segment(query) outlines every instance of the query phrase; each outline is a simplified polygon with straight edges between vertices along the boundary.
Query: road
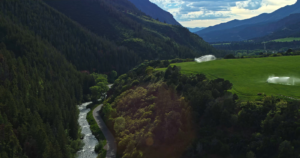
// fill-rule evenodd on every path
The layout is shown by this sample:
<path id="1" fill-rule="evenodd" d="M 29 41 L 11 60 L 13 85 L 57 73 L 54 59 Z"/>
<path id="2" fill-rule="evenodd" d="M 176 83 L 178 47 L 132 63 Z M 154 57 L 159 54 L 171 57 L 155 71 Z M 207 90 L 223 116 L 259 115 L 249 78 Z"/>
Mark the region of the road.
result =
<path id="1" fill-rule="evenodd" d="M 107 143 L 105 147 L 107 149 L 106 158 L 116 158 L 116 154 L 117 148 L 115 141 L 115 140 L 112 134 L 107 127 L 100 115 L 99 112 L 101 109 L 103 105 L 104 104 L 101 104 L 93 110 L 93 116 L 102 132 L 104 135 L 106 139 Z M 111 87 L 111 85 L 108 86 Z"/>

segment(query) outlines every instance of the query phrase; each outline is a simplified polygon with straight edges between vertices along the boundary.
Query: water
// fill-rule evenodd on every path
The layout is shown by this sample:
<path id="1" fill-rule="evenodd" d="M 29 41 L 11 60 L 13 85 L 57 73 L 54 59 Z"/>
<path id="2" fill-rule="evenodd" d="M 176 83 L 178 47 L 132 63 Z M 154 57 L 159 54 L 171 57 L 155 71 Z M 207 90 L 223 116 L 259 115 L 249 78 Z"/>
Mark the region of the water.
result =
<path id="1" fill-rule="evenodd" d="M 217 58 L 213 55 L 204 55 L 206 56 L 202 56 L 198 58 L 195 58 L 195 61 L 198 63 L 206 62 L 216 60 Z"/>
<path id="2" fill-rule="evenodd" d="M 77 152 L 77 158 L 97 158 L 97 154 L 98 155 L 94 150 L 95 147 L 98 143 L 98 141 L 92 133 L 90 129 L 90 127 L 86 118 L 87 114 L 90 110 L 91 109 L 85 107 L 93 102 L 88 102 L 80 105 L 78 107 L 80 111 L 78 122 L 82 129 L 81 133 L 84 134 L 84 138 L 83 141 L 85 145 L 84 146 L 81 150 Z"/>
<path id="3" fill-rule="evenodd" d="M 300 79 L 293 77 L 282 77 L 270 76 L 267 80 L 268 83 L 276 84 L 289 85 L 293 86 L 298 84 L 300 81 Z"/>

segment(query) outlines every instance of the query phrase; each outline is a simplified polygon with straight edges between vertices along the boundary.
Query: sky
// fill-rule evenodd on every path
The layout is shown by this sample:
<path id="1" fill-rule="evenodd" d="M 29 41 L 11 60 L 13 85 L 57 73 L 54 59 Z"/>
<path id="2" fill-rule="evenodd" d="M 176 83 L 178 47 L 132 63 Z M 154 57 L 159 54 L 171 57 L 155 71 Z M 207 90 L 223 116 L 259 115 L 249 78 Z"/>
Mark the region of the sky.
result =
<path id="1" fill-rule="evenodd" d="M 182 25 L 186 27 L 204 27 L 213 26 L 217 24 L 224 23 L 236 19 L 241 20 L 250 18 L 258 15 L 264 13 L 270 13 L 284 6 L 289 5 L 295 4 L 297 0 L 149 0 L 156 4 L 163 9 L 171 13 L 178 22 Z"/>

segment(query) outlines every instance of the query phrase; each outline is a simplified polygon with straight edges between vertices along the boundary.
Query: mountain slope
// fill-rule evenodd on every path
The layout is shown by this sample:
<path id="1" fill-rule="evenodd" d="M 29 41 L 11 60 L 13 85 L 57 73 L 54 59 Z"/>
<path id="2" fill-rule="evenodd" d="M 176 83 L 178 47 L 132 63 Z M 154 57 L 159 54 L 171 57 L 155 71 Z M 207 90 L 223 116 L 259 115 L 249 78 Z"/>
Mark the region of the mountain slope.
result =
<path id="1" fill-rule="evenodd" d="M 258 42 L 269 41 L 273 40 L 278 39 L 289 37 L 300 37 L 300 21 L 298 21 L 293 24 L 287 26 L 277 30 L 273 32 L 272 33 L 265 36 L 263 37 L 253 39 Z M 297 15 L 300 16 L 300 14 Z"/>
<path id="2" fill-rule="evenodd" d="M 205 27 L 197 27 L 193 28 L 186 28 L 190 30 L 188 31 L 195 33 L 193 32 L 197 32 L 201 30 L 205 29 Z"/>
<path id="3" fill-rule="evenodd" d="M 187 29 L 180 26 L 166 24 L 157 21 L 147 16 L 142 12 L 132 7 L 130 2 L 126 0 L 115 1 L 105 0 L 90 1 L 80 0 L 76 0 L 72 1 L 68 0 L 57 1 L 44 1 L 49 5 L 66 15 L 86 28 L 100 36 L 104 36 L 115 43 L 120 46 L 124 46 L 136 53 L 143 59 L 167 59 L 179 57 L 184 58 L 198 56 L 204 54 L 214 54 L 219 55 L 222 54 L 209 45 L 198 36 L 189 32 Z"/>
<path id="4" fill-rule="evenodd" d="M 272 22 L 277 21 L 290 15 L 290 14 L 299 13 L 300 13 L 300 2 L 299 0 L 293 5 L 287 6 L 279 9 L 273 12 L 274 13 L 266 14 L 266 13 L 249 19 L 243 20 L 235 20 L 225 23 L 220 24 L 218 25 L 212 26 L 198 32 L 197 33 L 198 35 L 202 37 L 203 34 L 207 34 L 215 31 L 228 29 L 244 25 L 262 24 Z"/>
<path id="5" fill-rule="evenodd" d="M 39 0 L 17 0 L 13 1 L 9 0 L 4 0 L 0 2 L 1 11 L 3 12 L 7 19 L 13 19 L 15 23 L 17 23 L 26 27 L 35 34 L 39 36 L 44 40 L 49 42 L 52 45 L 67 58 L 67 60 L 74 64 L 78 70 L 86 70 L 91 72 L 95 72 L 107 73 L 113 70 L 123 73 L 134 67 L 137 63 L 141 62 L 140 56 L 132 51 L 125 47 L 118 46 L 113 42 L 105 38 L 100 37 L 84 29 L 83 27 L 47 5 L 43 2 Z"/>
<path id="6" fill-rule="evenodd" d="M 25 27 L 21 25 L 14 19 L 8 18 L 2 10 L 0 13 L 0 130 L 1 136 L 0 143 L 1 147 L 0 158 L 11 158 L 15 157 L 22 158 L 70 158 L 75 157 L 75 153 L 80 149 L 81 143 L 78 122 L 78 110 L 76 105 L 80 102 L 83 96 L 84 89 L 89 88 L 88 76 L 77 71 L 74 66 L 69 63 L 60 52 L 55 49 L 49 42 L 43 40 Z M 14 4 L 1 1 L 0 8 L 9 8 Z"/>
<path id="7" fill-rule="evenodd" d="M 131 2 L 139 9 L 146 14 L 150 16 L 154 19 L 157 19 L 162 22 L 165 22 L 169 24 L 176 25 L 180 25 L 181 27 L 181 24 L 176 21 L 173 16 L 173 15 L 157 6 L 157 5 L 153 3 L 148 0 L 128 0 Z"/>
<path id="8" fill-rule="evenodd" d="M 286 37 L 287 37 L 292 34 L 293 31 L 290 30 L 289 27 L 296 24 L 300 22 L 300 13 L 296 13 L 298 14 L 293 14 L 278 21 L 269 23 L 262 24 L 246 25 L 241 26 L 229 29 L 221 30 L 208 33 L 204 34 L 202 34 L 202 37 L 208 41 L 206 42 L 212 42 L 233 41 L 241 41 L 255 38 L 265 36 L 272 33 L 277 31 L 278 30 L 285 30 L 290 31 L 290 33 L 286 32 Z"/>

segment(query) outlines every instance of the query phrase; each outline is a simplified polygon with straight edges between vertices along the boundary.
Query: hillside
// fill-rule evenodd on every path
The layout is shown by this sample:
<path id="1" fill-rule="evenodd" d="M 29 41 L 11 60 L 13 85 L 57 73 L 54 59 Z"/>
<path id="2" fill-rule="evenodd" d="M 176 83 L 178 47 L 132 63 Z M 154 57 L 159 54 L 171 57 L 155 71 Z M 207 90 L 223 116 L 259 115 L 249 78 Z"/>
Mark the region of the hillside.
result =
<path id="1" fill-rule="evenodd" d="M 293 5 L 287 6 L 279 9 L 273 12 L 268 14 L 266 13 L 260 15 L 249 19 L 243 20 L 235 20 L 217 25 L 209 27 L 198 32 L 197 33 L 200 37 L 204 36 L 208 36 L 207 37 L 211 34 L 216 34 L 215 30 L 216 31 L 220 31 L 223 30 L 230 29 L 241 26 L 244 27 L 257 25 L 257 26 L 262 25 L 268 23 L 274 22 L 284 18 L 292 14 L 299 13 L 300 13 L 300 1 L 298 1 Z M 224 41 L 226 40 L 220 39 L 217 40 L 220 41 Z"/>
<path id="2" fill-rule="evenodd" d="M 161 71 L 154 71 L 161 67 L 166 67 L 169 61 L 155 61 L 145 62 L 117 79 L 109 93 L 101 114 L 105 119 L 106 123 L 115 136 L 118 147 L 118 156 L 126 158 L 136 157 L 145 158 L 187 158 L 196 157 L 219 158 L 223 157 L 244 158 L 275 158 L 296 157 L 300 154 L 299 145 L 300 140 L 299 131 L 299 116 L 300 102 L 281 96 L 262 94 L 253 101 L 244 101 L 234 94 L 227 91 L 236 86 L 229 81 L 218 77 L 227 77 L 231 75 L 231 79 L 235 82 L 234 78 L 239 79 L 247 84 L 249 79 L 249 87 L 250 93 L 255 88 L 260 88 L 265 80 L 256 82 L 253 86 L 252 78 L 262 77 L 263 71 L 271 70 L 282 72 L 287 68 L 294 67 L 289 70 L 299 74 L 294 64 L 299 58 L 287 57 L 285 58 L 265 58 L 249 60 L 221 60 L 200 64 L 192 62 L 184 63 L 176 63 Z M 276 67 L 277 60 L 284 60 L 283 67 Z M 279 86 L 275 88 L 288 93 L 290 89 L 284 89 Z M 212 79 L 210 74 L 220 74 Z M 299 96 L 298 87 L 293 90 Z M 255 71 L 249 71 L 252 66 Z M 260 67 L 265 66 L 266 70 Z M 198 73 L 206 73 L 207 77 L 203 74 Z"/>
<path id="3" fill-rule="evenodd" d="M 102 0 L 94 1 L 74 0 L 76 1 L 65 0 L 61 1 L 44 1 L 48 4 L 80 24 L 84 27 L 100 36 L 104 36 L 108 39 L 116 43 L 117 45 L 124 46 L 138 54 L 143 59 L 163 59 L 181 57 L 185 58 L 197 55 L 212 53 L 213 54 L 219 55 L 222 53 L 217 51 L 196 35 L 189 32 L 187 29 L 180 26 L 166 24 L 155 20 L 147 16 L 142 12 L 135 8 L 131 8 L 133 4 L 125 0 L 117 1 Z M 131 7 L 126 7 L 130 5 Z"/>
<path id="4" fill-rule="evenodd" d="M 202 34 L 202 37 L 208 42 L 212 42 L 233 41 L 242 41 L 255 38 L 262 37 L 268 35 L 275 37 L 275 36 L 280 37 L 276 35 L 279 34 L 284 37 L 288 37 L 292 35 L 298 31 L 298 26 L 300 22 L 300 13 L 296 13 L 298 14 L 292 14 L 278 21 L 269 23 L 259 24 L 245 25 L 232 28 L 218 31 L 211 32 L 206 34 Z"/>
<path id="5" fill-rule="evenodd" d="M 176 21 L 173 16 L 173 15 L 157 6 L 157 5 L 153 3 L 148 0 L 128 0 L 132 3 L 139 9 L 147 15 L 151 16 L 153 19 L 157 19 L 161 22 L 163 22 L 174 25 L 178 25 L 181 26 L 181 24 Z"/>
<path id="6" fill-rule="evenodd" d="M 15 157 L 22 158 L 72 158 L 81 147 L 80 132 L 77 120 L 78 118 L 78 110 L 76 105 L 81 102 L 84 95 L 89 93 L 89 86 L 93 86 L 93 79 L 84 74 L 77 71 L 74 66 L 69 63 L 61 53 L 54 48 L 51 44 L 16 22 L 16 20 L 7 18 L 3 13 L 6 12 L 0 12 L 0 131 L 1 135 L 0 144 L 1 147 L 0 158 L 11 158 Z M 5 7 L 9 8 L 11 3 L 6 3 Z M 0 8 L 3 8 L 3 1 L 1 1 Z"/>
<path id="7" fill-rule="evenodd" d="M 269 41 L 279 39 L 290 37 L 300 37 L 300 21 L 295 21 L 295 23 L 287 26 L 283 28 L 277 30 L 263 37 L 255 38 L 252 40 L 258 41 L 256 42 Z"/>

